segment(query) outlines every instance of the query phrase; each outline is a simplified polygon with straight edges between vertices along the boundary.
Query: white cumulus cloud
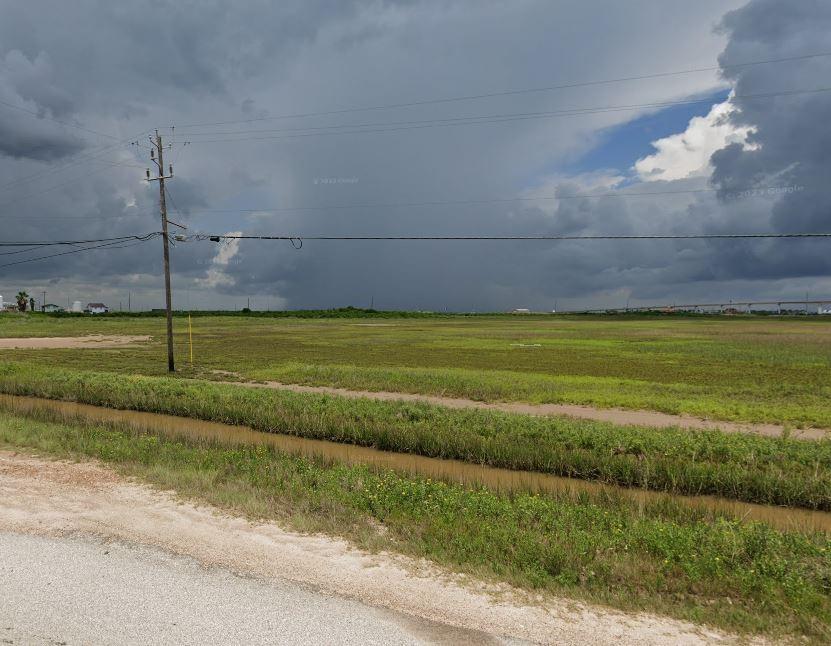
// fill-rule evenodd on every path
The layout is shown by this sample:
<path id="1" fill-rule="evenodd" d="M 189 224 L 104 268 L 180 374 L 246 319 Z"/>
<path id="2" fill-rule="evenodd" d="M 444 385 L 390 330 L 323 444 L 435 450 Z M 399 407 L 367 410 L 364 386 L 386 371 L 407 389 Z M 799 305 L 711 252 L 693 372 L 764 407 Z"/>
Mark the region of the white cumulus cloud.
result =
<path id="1" fill-rule="evenodd" d="M 668 181 L 709 175 L 711 171 L 710 158 L 713 153 L 732 143 L 742 143 L 747 147 L 746 140 L 751 128 L 734 126 L 730 123 L 729 115 L 735 109 L 729 98 L 724 102 L 714 105 L 706 116 L 692 118 L 684 132 L 673 135 L 651 142 L 657 152 L 636 161 L 633 168 L 642 181 Z"/>
<path id="2" fill-rule="evenodd" d="M 239 251 L 239 239 L 230 239 L 221 243 L 212 261 L 211 267 L 207 270 L 205 278 L 197 279 L 198 284 L 205 287 L 212 288 L 223 285 L 227 286 L 235 283 L 234 279 L 226 273 L 226 268 Z M 242 231 L 232 231 L 225 234 L 227 236 L 237 236 L 242 235 Z"/>

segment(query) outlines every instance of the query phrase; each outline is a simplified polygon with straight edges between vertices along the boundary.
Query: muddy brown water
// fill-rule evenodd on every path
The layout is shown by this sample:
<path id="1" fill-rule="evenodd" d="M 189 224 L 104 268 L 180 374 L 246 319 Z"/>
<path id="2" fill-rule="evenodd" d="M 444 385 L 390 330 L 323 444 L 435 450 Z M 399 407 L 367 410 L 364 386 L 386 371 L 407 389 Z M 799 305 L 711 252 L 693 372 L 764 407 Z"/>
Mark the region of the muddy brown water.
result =
<path id="1" fill-rule="evenodd" d="M 746 520 L 763 521 L 780 529 L 831 532 L 831 513 L 797 508 L 755 504 L 711 496 L 685 496 L 628 488 L 535 472 L 509 470 L 459 461 L 392 452 L 322 440 L 307 439 L 281 434 L 257 431 L 246 427 L 162 414 L 107 408 L 73 402 L 0 394 L 0 409 L 23 415 L 44 411 L 61 414 L 69 420 L 79 418 L 95 422 L 109 422 L 124 425 L 136 431 L 230 445 L 266 445 L 294 455 L 322 458 L 351 465 L 366 464 L 469 486 L 483 486 L 499 492 L 566 493 L 575 496 L 583 492 L 591 494 L 606 492 L 629 498 L 643 506 L 664 500 L 670 500 L 708 511 Z"/>

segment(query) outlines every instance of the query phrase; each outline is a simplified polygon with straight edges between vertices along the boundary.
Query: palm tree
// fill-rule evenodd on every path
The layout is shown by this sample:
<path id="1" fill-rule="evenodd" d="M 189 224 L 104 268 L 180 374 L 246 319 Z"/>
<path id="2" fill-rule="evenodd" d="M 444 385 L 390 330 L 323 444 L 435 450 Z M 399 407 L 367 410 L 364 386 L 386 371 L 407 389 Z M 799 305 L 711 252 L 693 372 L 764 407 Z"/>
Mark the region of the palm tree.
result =
<path id="1" fill-rule="evenodd" d="M 20 291 L 16 296 L 17 305 L 20 312 L 25 312 L 27 307 L 29 296 L 25 291 Z"/>

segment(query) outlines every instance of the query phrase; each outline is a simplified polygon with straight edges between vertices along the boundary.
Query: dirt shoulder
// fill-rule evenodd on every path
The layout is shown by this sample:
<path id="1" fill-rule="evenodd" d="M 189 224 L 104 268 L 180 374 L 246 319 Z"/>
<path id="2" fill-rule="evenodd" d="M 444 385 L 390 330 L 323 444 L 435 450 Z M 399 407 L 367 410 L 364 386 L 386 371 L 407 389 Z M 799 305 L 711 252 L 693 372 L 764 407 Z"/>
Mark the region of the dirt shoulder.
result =
<path id="1" fill-rule="evenodd" d="M 68 349 L 91 348 L 115 348 L 151 340 L 150 335 L 89 335 L 76 337 L 46 337 L 14 338 L 0 338 L 0 350 L 7 349 Z"/>
<path id="2" fill-rule="evenodd" d="M 451 627 L 540 643 L 575 644 L 692 644 L 735 641 L 729 636 L 683 622 L 647 614 L 631 615 L 568 600 L 530 595 L 505 586 L 488 585 L 441 570 L 430 563 L 385 553 L 373 554 L 356 549 L 341 540 L 319 535 L 310 536 L 287 531 L 272 523 L 257 523 L 178 500 L 173 494 L 156 490 L 123 477 L 97 463 L 56 461 L 0 450 L 0 532 L 56 537 L 90 536 L 161 549 L 169 553 L 193 558 L 203 565 L 262 580 L 289 581 L 308 585 L 319 591 Z"/>
<path id="3" fill-rule="evenodd" d="M 691 429 L 709 429 L 732 433 L 754 434 L 770 437 L 779 437 L 786 432 L 785 427 L 777 424 L 741 423 L 697 418 L 692 416 L 668 414 L 655 411 L 608 408 L 597 408 L 589 406 L 568 404 L 535 404 L 516 402 L 489 403 L 467 399 L 399 392 L 351 390 L 324 386 L 313 386 L 283 383 L 274 381 L 260 383 L 228 381 L 239 386 L 279 389 L 295 392 L 325 394 L 353 398 L 367 398 L 376 400 L 420 402 L 457 409 L 471 409 L 492 410 L 519 414 L 541 416 L 561 416 L 626 425 L 654 427 L 658 428 L 675 427 Z M 790 429 L 790 436 L 798 439 L 815 440 L 831 437 L 828 429 Z"/>

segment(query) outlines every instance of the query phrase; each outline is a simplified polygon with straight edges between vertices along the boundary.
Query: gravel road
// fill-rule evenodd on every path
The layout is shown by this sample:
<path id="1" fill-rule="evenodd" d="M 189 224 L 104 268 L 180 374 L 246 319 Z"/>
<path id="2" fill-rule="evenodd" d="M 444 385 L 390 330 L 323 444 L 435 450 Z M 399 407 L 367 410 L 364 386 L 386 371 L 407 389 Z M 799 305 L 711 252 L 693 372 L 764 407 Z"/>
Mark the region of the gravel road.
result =
<path id="1" fill-rule="evenodd" d="M 194 560 L 146 547 L 91 539 L 43 537 L 0 532 L 0 641 L 23 644 L 199 644 L 351 644 L 488 643 L 486 635 L 449 627 L 317 592 L 287 581 L 263 581 L 235 575 L 218 568 L 206 568 Z"/>
<path id="2" fill-rule="evenodd" d="M 444 570 L 427 561 L 386 553 L 370 554 L 334 537 L 289 532 L 275 523 L 255 522 L 205 506 L 197 506 L 129 479 L 96 462 L 72 463 L 0 450 L 0 644 L 140 644 L 381 643 L 547 643 L 565 646 L 590 643 L 609 646 L 690 645 L 737 642 L 736 638 L 711 629 L 647 613 L 629 614 L 554 596 L 528 593 L 500 584 L 489 584 Z"/>

